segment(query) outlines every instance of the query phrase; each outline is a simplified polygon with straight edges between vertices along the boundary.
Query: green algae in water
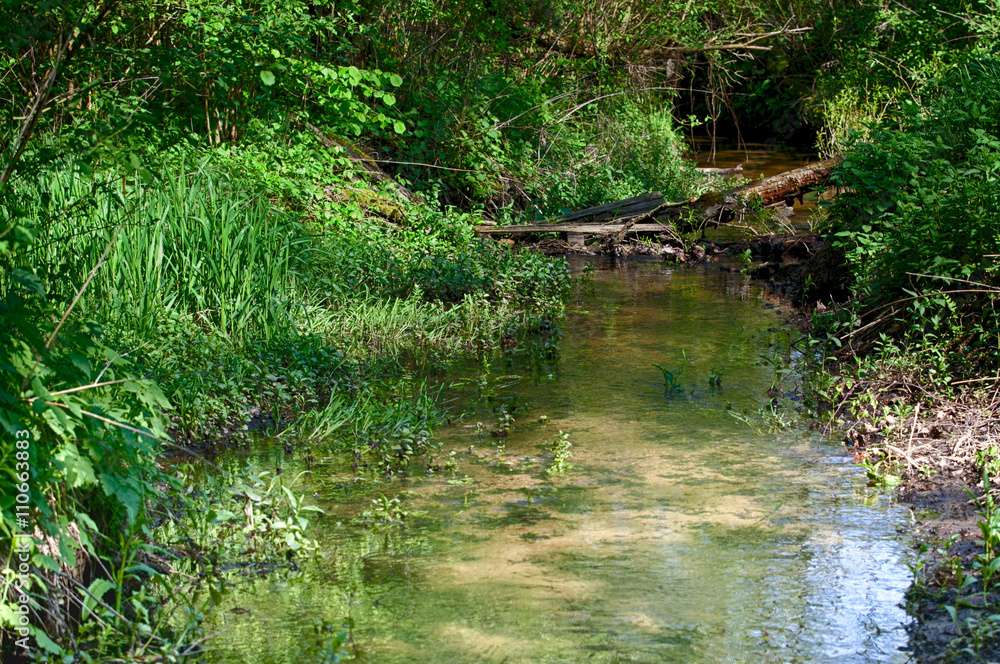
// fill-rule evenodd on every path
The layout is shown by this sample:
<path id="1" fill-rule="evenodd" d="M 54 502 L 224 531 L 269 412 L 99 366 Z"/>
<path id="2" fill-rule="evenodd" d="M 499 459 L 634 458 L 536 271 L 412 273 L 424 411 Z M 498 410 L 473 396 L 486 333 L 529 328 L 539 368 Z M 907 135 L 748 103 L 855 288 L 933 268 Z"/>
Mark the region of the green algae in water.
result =
<path id="1" fill-rule="evenodd" d="M 909 582 L 905 544 L 895 534 L 905 515 L 880 500 L 862 499 L 863 476 L 836 447 L 815 439 L 807 430 L 758 433 L 731 417 L 726 409 L 753 410 L 762 404 L 772 376 L 759 357 L 782 324 L 739 275 L 669 269 L 660 263 L 633 263 L 599 270 L 570 313 L 551 365 L 538 372 L 537 358 L 515 356 L 503 371 L 527 377 L 511 388 L 520 408 L 502 454 L 463 423 L 438 433 L 448 448 L 456 449 L 457 475 L 472 478 L 466 485 L 449 484 L 447 475 L 405 480 L 405 508 L 420 515 L 403 526 L 375 532 L 347 523 L 341 515 L 362 512 L 374 493 L 401 491 L 401 483 L 331 492 L 316 471 L 309 480 L 329 515 L 315 524 L 322 552 L 290 578 L 265 578 L 232 591 L 209 620 L 208 660 L 219 662 L 333 662 L 330 646 L 345 623 L 352 626 L 347 652 L 365 662 L 904 661 L 906 615 L 900 605 Z M 547 479 L 537 450 L 562 430 L 572 437 L 572 470 Z M 680 397 L 664 400 L 662 377 L 655 364 L 667 367 L 685 361 Z M 722 375 L 721 390 L 709 390 L 712 372 Z"/>

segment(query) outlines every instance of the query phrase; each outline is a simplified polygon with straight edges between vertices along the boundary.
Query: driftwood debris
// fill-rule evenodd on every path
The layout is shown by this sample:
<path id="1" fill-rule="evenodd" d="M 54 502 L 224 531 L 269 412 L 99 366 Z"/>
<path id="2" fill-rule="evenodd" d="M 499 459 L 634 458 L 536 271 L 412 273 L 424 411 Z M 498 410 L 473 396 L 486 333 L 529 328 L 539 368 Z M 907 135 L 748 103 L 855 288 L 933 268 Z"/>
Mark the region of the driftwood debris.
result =
<path id="1" fill-rule="evenodd" d="M 832 170 L 841 161 L 838 159 L 830 159 L 813 163 L 769 177 L 764 178 L 732 192 L 740 201 L 749 202 L 756 198 L 766 207 L 793 197 L 800 197 L 804 193 L 824 183 Z"/>
<path id="2" fill-rule="evenodd" d="M 680 220 L 688 227 L 709 224 L 722 224 L 752 206 L 770 206 L 780 203 L 790 204 L 795 198 L 801 199 L 805 192 L 821 186 L 839 160 L 832 159 L 813 163 L 736 188 L 723 195 L 709 194 L 696 199 L 675 202 L 665 201 L 662 194 L 652 193 L 575 211 L 549 223 L 504 226 L 484 225 L 477 227 L 477 232 L 483 235 L 497 235 L 516 236 L 555 232 L 579 242 L 581 236 L 607 236 L 615 234 L 669 233 Z"/>

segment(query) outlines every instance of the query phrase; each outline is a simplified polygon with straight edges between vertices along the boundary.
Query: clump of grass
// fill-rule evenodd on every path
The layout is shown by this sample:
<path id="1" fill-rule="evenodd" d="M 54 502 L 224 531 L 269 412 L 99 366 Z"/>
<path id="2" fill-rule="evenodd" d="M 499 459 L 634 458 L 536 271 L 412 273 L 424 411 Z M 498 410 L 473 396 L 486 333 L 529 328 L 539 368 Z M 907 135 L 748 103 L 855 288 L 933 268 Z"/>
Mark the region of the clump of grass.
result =
<path id="1" fill-rule="evenodd" d="M 261 192 L 203 162 L 188 171 L 181 164 L 152 183 L 126 179 L 126 191 L 110 190 L 95 177 L 84 177 L 70 169 L 57 170 L 37 183 L 40 192 L 35 213 L 44 221 L 44 239 L 35 260 L 45 265 L 45 272 L 66 274 L 65 287 L 75 287 L 96 264 L 100 266 L 81 304 L 89 314 L 116 329 L 129 330 L 139 337 L 155 336 L 172 321 L 191 319 L 196 325 L 238 343 L 270 338 L 289 326 L 293 310 L 302 303 L 294 298 L 302 269 L 312 248 L 293 214 L 273 206 Z M 97 204 L 85 205 L 81 203 L 96 196 Z"/>
<path id="2" fill-rule="evenodd" d="M 349 352 L 363 356 L 382 355 L 398 356 L 408 351 L 412 352 L 423 349 L 447 349 L 461 342 L 457 329 L 460 315 L 458 310 L 435 302 L 425 302 L 417 291 L 404 298 L 346 300 L 334 304 L 325 310 L 324 332 L 334 338 L 338 338 Z"/>
<path id="3" fill-rule="evenodd" d="M 406 471 L 414 458 L 438 449 L 430 433 L 441 417 L 436 398 L 424 381 L 412 381 L 405 378 L 393 382 L 383 378 L 380 382 L 364 385 L 353 391 L 333 392 L 324 408 L 303 414 L 291 423 L 281 435 L 289 440 L 301 440 L 336 453 L 347 453 L 356 469 L 373 471 L 385 476 L 392 476 Z"/>

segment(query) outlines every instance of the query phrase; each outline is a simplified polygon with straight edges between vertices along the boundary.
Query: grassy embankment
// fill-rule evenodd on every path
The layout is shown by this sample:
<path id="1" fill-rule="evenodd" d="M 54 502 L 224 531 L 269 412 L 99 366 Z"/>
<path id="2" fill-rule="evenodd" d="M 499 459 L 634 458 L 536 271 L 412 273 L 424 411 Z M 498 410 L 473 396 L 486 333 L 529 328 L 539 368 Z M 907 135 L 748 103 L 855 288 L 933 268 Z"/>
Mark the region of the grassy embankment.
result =
<path id="1" fill-rule="evenodd" d="M 440 406 L 416 367 L 440 366 L 462 355 L 486 352 L 557 325 L 568 278 L 564 263 L 475 238 L 472 228 L 487 212 L 495 217 L 531 216 L 653 188 L 683 196 L 696 181 L 670 113 L 669 92 L 635 90 L 613 104 L 588 102 L 622 83 L 600 60 L 572 60 L 538 71 L 533 33 L 549 29 L 524 15 L 499 26 L 488 10 L 447 9 L 455 16 L 425 16 L 421 7 L 400 7 L 396 19 L 362 7 L 326 15 L 297 2 L 275 7 L 186 4 L 173 10 L 76 2 L 27 15 L 7 7 L 6 133 L 0 219 L 4 327 L 0 355 L 4 471 L 3 516 L 3 653 L 20 652 L 20 611 L 28 617 L 27 643 L 38 657 L 182 658 L 198 651 L 201 613 L 232 578 L 231 563 L 278 568 L 310 548 L 307 507 L 282 477 L 221 477 L 209 486 L 190 482 L 181 460 L 195 448 L 242 441 L 251 422 L 273 431 L 292 425 L 299 440 L 383 480 L 406 471 L 412 459 L 431 450 Z M 448 48 L 410 57 L 413 36 L 437 29 Z M 405 161 L 389 176 L 365 152 Z M 475 32 L 452 36 L 447 20 L 475 20 Z M 465 71 L 445 65 L 466 51 Z"/>

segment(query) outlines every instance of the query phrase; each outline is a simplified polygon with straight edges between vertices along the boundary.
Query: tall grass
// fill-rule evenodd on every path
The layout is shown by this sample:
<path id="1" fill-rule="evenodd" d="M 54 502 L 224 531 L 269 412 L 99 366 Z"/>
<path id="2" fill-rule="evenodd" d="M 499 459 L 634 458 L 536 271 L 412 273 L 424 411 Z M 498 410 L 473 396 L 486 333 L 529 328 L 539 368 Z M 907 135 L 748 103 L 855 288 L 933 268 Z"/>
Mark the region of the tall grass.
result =
<path id="1" fill-rule="evenodd" d="M 499 347 L 504 338 L 531 328 L 533 321 L 532 314 L 504 300 L 490 301 L 482 294 L 466 294 L 460 303 L 452 304 L 425 300 L 416 289 L 407 297 L 340 299 L 332 303 L 308 306 L 299 332 L 324 335 L 350 355 L 360 358 L 399 358 L 426 354 L 444 356 Z"/>
<path id="2" fill-rule="evenodd" d="M 290 311 L 299 304 L 293 295 L 310 246 L 294 215 L 272 205 L 266 198 L 230 175 L 200 165 L 189 172 L 180 166 L 151 183 L 132 178 L 98 180 L 69 168 L 56 171 L 39 183 L 35 214 L 43 240 L 33 260 L 51 276 L 62 276 L 66 288 L 78 288 L 92 268 L 104 260 L 81 302 L 84 312 L 120 330 L 130 330 L 142 336 L 152 335 L 179 318 L 192 318 L 199 326 L 243 344 L 251 339 L 270 338 L 290 325 Z"/>

